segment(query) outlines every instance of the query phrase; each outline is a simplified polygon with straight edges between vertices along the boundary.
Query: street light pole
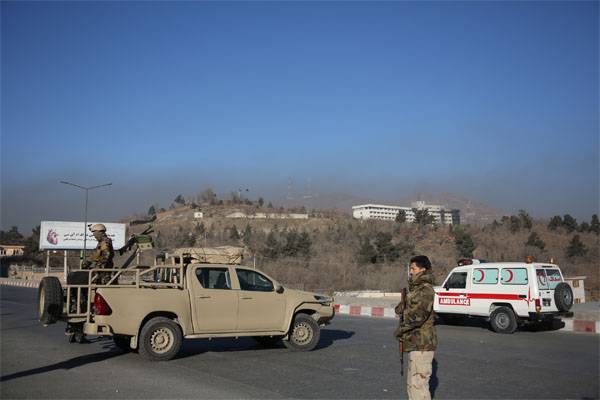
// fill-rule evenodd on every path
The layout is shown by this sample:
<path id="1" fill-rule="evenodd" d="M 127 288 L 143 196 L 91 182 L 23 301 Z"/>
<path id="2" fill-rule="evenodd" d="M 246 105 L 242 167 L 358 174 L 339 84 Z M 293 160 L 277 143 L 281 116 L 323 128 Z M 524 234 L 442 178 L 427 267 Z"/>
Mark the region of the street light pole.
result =
<path id="1" fill-rule="evenodd" d="M 108 183 L 89 187 L 78 185 L 70 182 L 64 181 L 60 181 L 60 183 L 73 186 L 83 190 L 85 190 L 85 197 L 84 220 L 84 241 L 83 252 L 80 258 L 80 268 L 82 267 L 86 260 L 87 233 L 87 225 L 88 203 L 88 191 L 99 188 L 112 185 L 112 183 Z"/>

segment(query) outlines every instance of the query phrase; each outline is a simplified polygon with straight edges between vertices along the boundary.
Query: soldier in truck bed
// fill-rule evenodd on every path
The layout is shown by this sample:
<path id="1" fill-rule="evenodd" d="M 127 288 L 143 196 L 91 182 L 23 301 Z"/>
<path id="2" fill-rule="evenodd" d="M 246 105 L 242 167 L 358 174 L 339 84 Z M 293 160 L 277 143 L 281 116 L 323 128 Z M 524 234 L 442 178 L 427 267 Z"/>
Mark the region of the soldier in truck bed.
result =
<path id="1" fill-rule="evenodd" d="M 113 268 L 113 264 L 114 250 L 112 245 L 112 241 L 106 234 L 106 228 L 104 224 L 95 224 L 90 227 L 90 231 L 91 231 L 98 243 L 96 248 L 90 255 L 89 260 L 94 263 L 93 268 Z M 109 272 L 104 273 L 98 273 L 98 279 L 97 283 L 102 284 L 107 284 L 110 280 L 112 274 Z"/>

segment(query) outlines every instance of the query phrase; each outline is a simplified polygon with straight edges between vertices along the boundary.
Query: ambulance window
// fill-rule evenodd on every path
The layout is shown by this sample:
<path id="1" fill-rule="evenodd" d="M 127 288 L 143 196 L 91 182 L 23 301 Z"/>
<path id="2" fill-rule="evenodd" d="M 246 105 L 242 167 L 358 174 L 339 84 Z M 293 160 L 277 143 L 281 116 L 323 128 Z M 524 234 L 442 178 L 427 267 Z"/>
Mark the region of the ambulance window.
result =
<path id="1" fill-rule="evenodd" d="M 505 285 L 527 285 L 528 283 L 527 270 L 524 268 L 503 268 L 501 274 L 501 283 Z"/>
<path id="2" fill-rule="evenodd" d="M 558 269 L 545 269 L 548 285 L 551 290 L 555 289 L 558 284 L 562 282 L 562 278 Z"/>
<path id="3" fill-rule="evenodd" d="M 472 282 L 475 284 L 498 284 L 498 269 L 494 268 L 476 268 L 473 273 Z"/>
<path id="4" fill-rule="evenodd" d="M 450 289 L 462 289 L 466 288 L 467 274 L 467 272 L 455 272 L 451 274 L 451 275 L 448 279 L 444 287 Z"/>
<path id="5" fill-rule="evenodd" d="M 536 269 L 536 273 L 537 281 L 539 288 L 540 289 L 548 289 L 548 283 L 545 271 L 542 269 Z"/>

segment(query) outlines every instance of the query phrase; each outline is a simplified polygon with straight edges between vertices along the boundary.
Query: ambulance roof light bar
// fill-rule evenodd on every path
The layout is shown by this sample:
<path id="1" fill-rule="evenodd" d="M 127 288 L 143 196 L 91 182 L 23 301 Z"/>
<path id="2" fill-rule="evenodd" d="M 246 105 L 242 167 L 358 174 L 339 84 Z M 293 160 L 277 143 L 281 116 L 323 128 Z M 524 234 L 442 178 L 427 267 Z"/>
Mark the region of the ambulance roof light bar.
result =
<path id="1" fill-rule="evenodd" d="M 457 263 L 458 266 L 465 266 L 469 265 L 485 263 L 487 262 L 486 260 L 470 258 L 464 258 L 458 260 Z"/>

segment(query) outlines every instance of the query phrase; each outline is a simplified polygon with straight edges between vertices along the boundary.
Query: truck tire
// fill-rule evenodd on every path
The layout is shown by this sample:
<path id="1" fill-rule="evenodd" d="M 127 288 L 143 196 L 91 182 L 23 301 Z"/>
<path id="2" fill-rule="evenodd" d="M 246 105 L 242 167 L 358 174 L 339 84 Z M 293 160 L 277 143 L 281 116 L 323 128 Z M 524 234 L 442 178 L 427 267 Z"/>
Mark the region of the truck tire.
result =
<path id="1" fill-rule="evenodd" d="M 573 293 L 571 288 L 566 282 L 561 282 L 556 286 L 554 296 L 555 304 L 559 311 L 569 311 L 573 304 Z"/>
<path id="2" fill-rule="evenodd" d="M 130 343 L 131 337 L 126 335 L 114 335 L 113 337 L 113 341 L 116 347 L 121 350 L 125 352 L 130 352 L 134 350 L 130 347 Z"/>
<path id="3" fill-rule="evenodd" d="M 511 334 L 515 332 L 518 326 L 517 319 L 512 309 L 506 306 L 502 306 L 497 308 L 491 313 L 490 318 L 490 323 L 493 331 L 500 333 L 507 334 Z"/>
<path id="4" fill-rule="evenodd" d="M 289 339 L 283 341 L 284 345 L 289 349 L 295 351 L 309 351 L 314 349 L 318 345 L 320 338 L 320 328 L 316 321 L 311 316 L 301 313 L 296 315 L 292 324 L 289 334 Z"/>
<path id="5" fill-rule="evenodd" d="M 266 347 L 272 347 L 279 342 L 282 338 L 282 336 L 257 336 L 253 337 L 261 346 Z"/>
<path id="6" fill-rule="evenodd" d="M 38 308 L 39 320 L 44 325 L 54 324 L 60 317 L 63 311 L 63 291 L 59 279 L 55 277 L 44 277 L 40 283 L 38 290 Z"/>
<path id="7" fill-rule="evenodd" d="M 155 317 L 148 321 L 143 327 L 140 334 L 139 347 L 140 354 L 150 361 L 165 361 L 174 358 L 178 353 L 182 344 L 182 333 L 178 324 L 169 318 L 161 317 Z"/>

